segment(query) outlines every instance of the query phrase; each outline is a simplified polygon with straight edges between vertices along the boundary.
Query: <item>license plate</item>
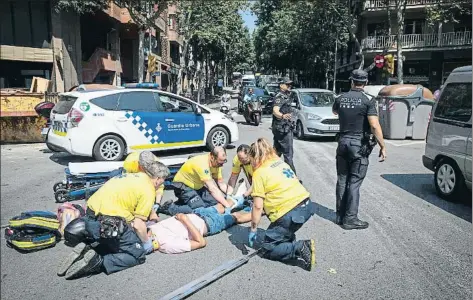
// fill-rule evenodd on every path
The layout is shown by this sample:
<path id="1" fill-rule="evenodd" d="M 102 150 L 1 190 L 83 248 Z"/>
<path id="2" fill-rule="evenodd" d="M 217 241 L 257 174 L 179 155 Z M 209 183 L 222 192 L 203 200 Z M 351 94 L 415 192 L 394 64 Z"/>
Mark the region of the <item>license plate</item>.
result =
<path id="1" fill-rule="evenodd" d="M 43 128 L 41 132 L 42 135 L 47 135 L 49 131 L 49 127 L 45 128 Z"/>
<path id="2" fill-rule="evenodd" d="M 329 131 L 339 131 L 339 126 L 329 126 Z"/>

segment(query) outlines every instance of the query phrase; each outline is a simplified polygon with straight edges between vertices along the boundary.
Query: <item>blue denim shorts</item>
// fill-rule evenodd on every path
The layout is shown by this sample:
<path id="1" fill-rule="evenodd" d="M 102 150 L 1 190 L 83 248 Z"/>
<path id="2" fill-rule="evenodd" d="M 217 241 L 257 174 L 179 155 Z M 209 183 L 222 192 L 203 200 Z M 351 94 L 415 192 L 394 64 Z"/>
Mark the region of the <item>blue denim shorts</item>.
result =
<path id="1" fill-rule="evenodd" d="M 232 215 L 228 214 L 220 214 L 215 207 L 210 207 L 206 208 L 198 208 L 194 210 L 194 213 L 200 217 L 204 220 L 207 226 L 209 236 L 217 234 L 226 229 L 236 224 L 236 221 Z"/>

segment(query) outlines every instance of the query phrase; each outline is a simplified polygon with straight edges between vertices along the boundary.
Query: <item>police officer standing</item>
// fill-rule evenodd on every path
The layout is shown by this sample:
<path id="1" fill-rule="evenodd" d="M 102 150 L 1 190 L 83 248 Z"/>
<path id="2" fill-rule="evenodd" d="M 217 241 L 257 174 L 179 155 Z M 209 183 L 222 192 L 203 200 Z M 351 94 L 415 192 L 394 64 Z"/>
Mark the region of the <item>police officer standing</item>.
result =
<path id="1" fill-rule="evenodd" d="M 293 136 L 294 124 L 291 119 L 292 117 L 292 111 L 290 95 L 291 86 L 293 82 L 290 80 L 280 81 L 280 92 L 275 97 L 273 109 L 273 113 L 272 130 L 274 138 L 274 147 L 279 156 L 284 155 L 284 161 L 291 167 L 294 172 L 296 172 L 293 161 Z"/>
<path id="2" fill-rule="evenodd" d="M 337 216 L 336 223 L 346 230 L 357 229 L 364 229 L 368 228 L 369 223 L 358 219 L 359 194 L 359 190 L 367 172 L 370 154 L 377 142 L 380 147 L 379 156 L 383 162 L 386 157 L 385 145 L 381 128 L 379 122 L 376 106 L 376 102 L 364 93 L 363 89 L 367 82 L 368 78 L 368 74 L 362 70 L 354 70 L 351 75 L 351 91 L 340 95 L 336 100 L 333 106 L 333 113 L 339 115 L 340 129 L 338 145 L 336 157 L 337 179 L 336 196 L 336 210 Z"/>

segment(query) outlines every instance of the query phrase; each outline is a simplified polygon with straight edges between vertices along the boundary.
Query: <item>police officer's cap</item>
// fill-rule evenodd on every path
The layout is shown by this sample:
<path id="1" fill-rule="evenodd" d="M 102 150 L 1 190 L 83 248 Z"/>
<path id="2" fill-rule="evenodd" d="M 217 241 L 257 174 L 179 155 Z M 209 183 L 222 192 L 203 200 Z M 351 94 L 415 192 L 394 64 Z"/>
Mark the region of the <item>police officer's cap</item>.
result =
<path id="1" fill-rule="evenodd" d="M 350 77 L 348 78 L 351 80 L 359 82 L 364 82 L 368 80 L 368 74 L 367 72 L 363 70 L 356 69 L 354 70 L 353 70 Z"/>
<path id="2" fill-rule="evenodd" d="M 288 85 L 292 85 L 293 83 L 293 81 L 289 79 L 285 80 L 283 80 L 279 81 L 279 85 L 284 84 Z"/>

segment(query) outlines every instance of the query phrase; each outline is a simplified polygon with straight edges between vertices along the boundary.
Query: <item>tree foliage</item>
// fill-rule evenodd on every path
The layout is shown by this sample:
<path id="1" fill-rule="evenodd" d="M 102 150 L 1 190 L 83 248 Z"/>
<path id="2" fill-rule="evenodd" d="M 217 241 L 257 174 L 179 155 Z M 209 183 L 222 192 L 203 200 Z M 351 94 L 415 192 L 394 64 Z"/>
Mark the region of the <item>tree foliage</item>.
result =
<path id="1" fill-rule="evenodd" d="M 346 46 L 353 21 L 349 17 L 346 2 L 332 3 L 328 4 L 322 1 L 299 1 L 279 0 L 275 1 L 267 0 L 260 0 L 252 7 L 258 18 L 259 26 L 255 33 L 254 40 L 257 66 L 267 72 L 276 71 L 284 73 L 285 70 L 293 70 L 295 74 L 299 74 L 305 77 L 304 81 L 308 84 L 322 85 L 333 69 L 335 42 L 339 43 L 339 48 Z"/>
<path id="2" fill-rule="evenodd" d="M 458 23 L 460 18 L 463 16 L 470 15 L 472 14 L 472 3 L 468 1 L 448 2 L 439 1 L 437 4 L 429 7 L 427 7 L 427 14 L 426 19 L 428 24 L 432 26 L 441 23 Z"/>
<path id="3" fill-rule="evenodd" d="M 106 9 L 109 4 L 109 0 L 53 0 L 53 7 L 57 12 L 62 11 L 70 11 L 78 13 L 78 14 L 93 13 L 99 10 Z"/>

